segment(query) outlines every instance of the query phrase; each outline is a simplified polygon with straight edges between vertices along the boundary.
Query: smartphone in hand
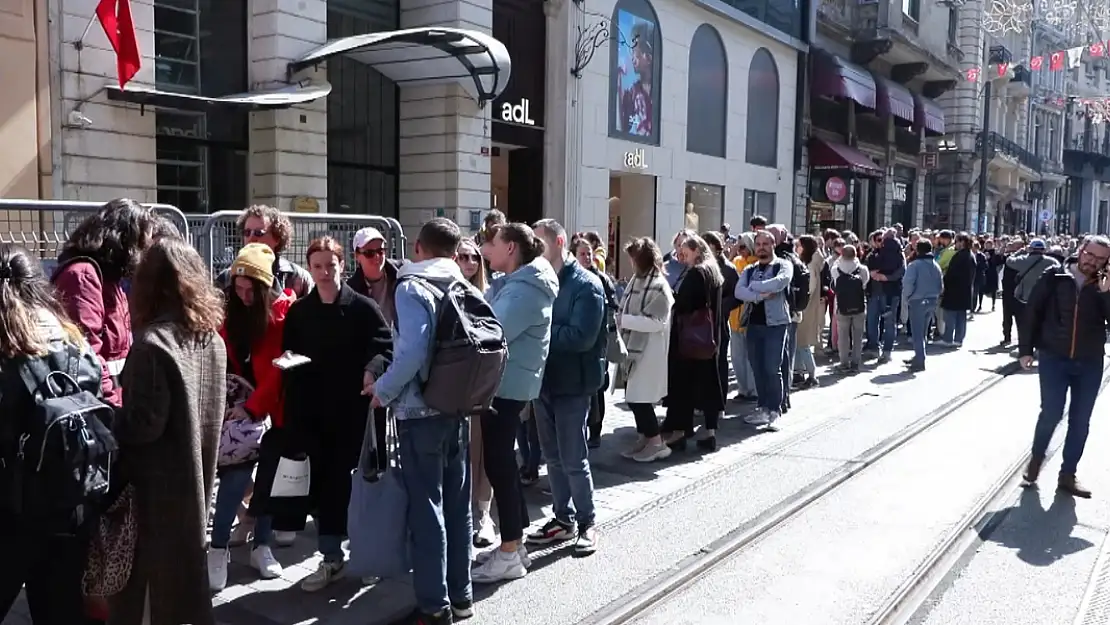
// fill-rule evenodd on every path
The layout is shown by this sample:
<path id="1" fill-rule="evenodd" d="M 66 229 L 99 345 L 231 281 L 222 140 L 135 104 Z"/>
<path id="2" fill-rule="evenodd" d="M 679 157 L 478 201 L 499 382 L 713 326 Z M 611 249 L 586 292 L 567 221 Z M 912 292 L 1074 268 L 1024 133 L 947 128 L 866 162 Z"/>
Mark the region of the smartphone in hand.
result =
<path id="1" fill-rule="evenodd" d="M 287 351 L 272 361 L 274 366 L 283 371 L 287 371 L 304 365 L 313 362 L 307 356 L 296 354 L 290 351 Z"/>

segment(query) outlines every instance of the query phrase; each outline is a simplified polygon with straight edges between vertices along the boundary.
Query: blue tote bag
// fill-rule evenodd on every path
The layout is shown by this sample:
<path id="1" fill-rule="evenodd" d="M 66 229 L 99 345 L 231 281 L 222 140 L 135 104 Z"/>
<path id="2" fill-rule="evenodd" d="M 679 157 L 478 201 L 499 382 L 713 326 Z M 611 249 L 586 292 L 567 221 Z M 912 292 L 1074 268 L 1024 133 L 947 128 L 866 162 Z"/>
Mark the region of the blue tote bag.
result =
<path id="1" fill-rule="evenodd" d="M 411 570 L 407 513 L 407 493 L 402 481 L 399 454 L 396 444 L 390 445 L 388 441 L 378 441 L 375 423 L 375 412 L 372 408 L 369 412 L 359 463 L 353 473 L 348 514 L 348 532 L 350 553 L 347 569 L 353 576 L 391 578 L 407 576 Z M 379 445 L 385 445 L 388 451 L 385 467 L 378 466 L 377 451 Z"/>

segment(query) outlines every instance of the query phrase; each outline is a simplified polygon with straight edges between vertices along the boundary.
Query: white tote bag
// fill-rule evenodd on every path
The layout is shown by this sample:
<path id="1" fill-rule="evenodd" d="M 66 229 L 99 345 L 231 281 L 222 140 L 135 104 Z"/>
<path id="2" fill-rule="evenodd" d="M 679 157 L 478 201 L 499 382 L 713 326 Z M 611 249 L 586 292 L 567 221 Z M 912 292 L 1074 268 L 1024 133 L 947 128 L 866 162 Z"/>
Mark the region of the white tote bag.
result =
<path id="1" fill-rule="evenodd" d="M 309 495 L 311 478 L 310 462 L 308 458 L 297 460 L 281 457 L 278 463 L 270 494 L 271 498 L 284 497 L 305 497 Z"/>

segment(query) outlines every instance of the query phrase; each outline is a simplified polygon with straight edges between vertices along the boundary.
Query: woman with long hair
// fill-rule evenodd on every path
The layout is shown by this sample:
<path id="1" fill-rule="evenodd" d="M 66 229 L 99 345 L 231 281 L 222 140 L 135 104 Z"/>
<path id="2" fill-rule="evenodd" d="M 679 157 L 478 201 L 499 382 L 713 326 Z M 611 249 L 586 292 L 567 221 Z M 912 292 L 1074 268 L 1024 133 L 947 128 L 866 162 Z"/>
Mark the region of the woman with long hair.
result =
<path id="1" fill-rule="evenodd" d="M 716 340 L 721 309 L 723 276 L 708 244 L 699 236 L 695 234 L 687 237 L 677 248 L 677 255 L 685 269 L 675 291 L 668 357 L 667 412 L 661 431 L 667 444 L 677 450 L 685 449 L 687 439 L 694 436 L 693 416 L 695 410 L 701 410 L 705 417 L 705 426 L 697 442 L 698 447 L 710 451 L 716 450 L 715 432 L 725 404 L 717 364 L 719 344 Z M 714 342 L 712 353 L 692 353 L 690 342 L 696 338 Z"/>
<path id="2" fill-rule="evenodd" d="M 208 562 L 209 580 L 212 590 L 219 591 L 226 586 L 233 522 L 248 491 L 252 486 L 253 472 L 258 460 L 260 437 L 268 420 L 273 428 L 283 427 L 281 372 L 273 363 L 282 354 L 282 340 L 285 318 L 296 297 L 292 289 L 281 290 L 274 276 L 275 254 L 266 244 L 250 242 L 239 252 L 230 269 L 230 285 L 226 291 L 226 320 L 220 332 L 228 352 L 229 390 L 228 407 L 220 443 L 218 472 L 220 483 L 214 508 Z M 270 545 L 272 535 L 271 516 L 263 515 L 254 519 L 247 515 L 241 521 L 241 528 L 250 528 L 253 519 L 253 539 L 249 562 L 265 580 L 281 576 L 282 567 L 273 556 Z M 245 543 L 247 531 L 242 531 L 240 537 Z M 232 397 L 232 388 L 237 390 L 237 397 Z"/>
<path id="3" fill-rule="evenodd" d="M 819 249 L 817 238 L 811 235 L 801 235 L 797 240 L 796 251 L 802 263 L 806 264 L 810 272 L 810 297 L 808 305 L 802 314 L 802 319 L 798 325 L 795 355 L 795 370 L 800 375 L 799 388 L 810 388 L 818 386 L 817 371 L 814 350 L 820 344 L 823 327 L 822 303 L 820 295 L 821 283 L 820 276 L 825 264 L 825 257 Z"/>
<path id="4" fill-rule="evenodd" d="M 629 242 L 625 249 L 634 272 L 622 299 L 618 324 L 628 351 L 628 357 L 618 366 L 617 387 L 625 389 L 625 398 L 634 417 L 638 436 L 637 440 L 622 456 L 640 462 L 651 462 L 669 457 L 671 450 L 662 440 L 655 406 L 667 393 L 669 338 L 674 297 L 663 273 L 662 252 L 654 240 L 644 237 Z"/>
<path id="5" fill-rule="evenodd" d="M 98 396 L 102 393 L 100 364 L 77 327 L 68 320 L 37 260 L 23 247 L 0 243 L 0 459 L 0 524 L 5 552 L 13 564 L 0 578 L 0 614 L 7 614 L 24 585 L 31 619 L 35 625 L 84 622 L 82 588 L 85 560 L 87 527 L 75 523 L 75 510 L 40 510 L 42 484 L 31 478 L 32 472 L 17 471 L 19 440 L 35 411 L 35 402 L 13 362 L 34 359 L 44 362 L 53 370 L 58 370 L 53 364 L 72 363 L 68 368 L 81 389 Z"/>
<path id="6" fill-rule="evenodd" d="M 460 243 L 456 256 L 456 261 L 465 278 L 483 294 L 489 289 L 489 279 L 480 249 L 473 239 L 464 238 Z"/>
<path id="7" fill-rule="evenodd" d="M 102 382 L 106 399 L 116 406 L 123 400 L 119 378 L 132 341 L 132 325 L 126 289 L 144 251 L 152 242 L 157 219 L 151 210 L 130 199 L 121 198 L 109 202 L 96 213 L 83 221 L 70 235 L 61 250 L 53 278 L 57 293 L 68 315 L 82 330 L 93 351 L 102 360 Z"/>
<path id="8" fill-rule="evenodd" d="M 218 333 L 224 318 L 224 300 L 210 279 L 207 268 L 196 250 L 180 239 L 165 238 L 154 244 L 144 255 L 131 283 L 131 314 L 136 336 L 120 379 L 124 390 L 123 407 L 117 413 L 113 429 L 120 446 L 120 471 L 133 487 L 137 521 L 137 542 L 133 569 L 124 591 L 112 598 L 109 625 L 125 625 L 182 623 L 215 625 L 208 582 L 205 535 L 216 469 L 221 426 L 225 416 L 227 353 Z"/>

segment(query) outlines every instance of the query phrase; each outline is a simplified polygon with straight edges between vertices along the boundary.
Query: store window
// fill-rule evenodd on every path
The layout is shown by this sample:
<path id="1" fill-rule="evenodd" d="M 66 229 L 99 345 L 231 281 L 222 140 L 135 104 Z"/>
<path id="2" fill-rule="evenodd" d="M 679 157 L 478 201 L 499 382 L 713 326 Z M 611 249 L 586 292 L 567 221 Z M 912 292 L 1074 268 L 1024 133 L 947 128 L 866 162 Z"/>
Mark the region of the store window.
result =
<path id="1" fill-rule="evenodd" d="M 914 221 L 914 215 L 916 203 L 916 191 L 915 184 L 917 172 L 913 167 L 895 166 L 892 184 L 892 224 L 896 223 L 901 224 L 907 229 L 918 226 Z"/>
<path id="2" fill-rule="evenodd" d="M 366 64 L 340 56 L 328 60 L 327 69 L 332 92 L 328 99 L 328 202 L 333 212 L 398 216 L 399 89 L 396 84 Z M 400 26 L 397 1 L 333 1 L 328 4 L 328 40 L 361 34 L 393 30 Z"/>
<path id="3" fill-rule="evenodd" d="M 775 221 L 775 211 L 776 193 L 747 189 L 744 193 L 743 223 L 745 228 L 749 228 L 749 224 L 752 217 L 759 215 L 765 218 L 770 222 Z"/>
<path id="4" fill-rule="evenodd" d="M 724 0 L 727 4 L 751 16 L 773 28 L 783 33 L 799 39 L 802 38 L 802 4 L 793 0 Z"/>
<path id="5" fill-rule="evenodd" d="M 186 213 L 201 213 L 242 208 L 248 201 L 248 179 L 249 113 L 226 110 L 215 110 L 204 113 L 158 110 L 156 114 L 156 184 L 158 201 L 176 206 Z M 248 91 L 247 36 L 246 5 L 222 0 L 155 0 L 155 80 L 157 89 L 206 96 L 219 96 Z"/>
<path id="6" fill-rule="evenodd" d="M 724 222 L 724 187 L 720 186 L 694 182 L 687 182 L 685 193 L 685 206 L 684 227 L 699 232 L 719 230 Z"/>
<path id="7" fill-rule="evenodd" d="M 687 151 L 724 158 L 726 155 L 728 88 L 728 66 L 725 48 L 717 30 L 708 24 L 703 24 L 695 31 L 690 48 L 687 114 Z"/>
<path id="8" fill-rule="evenodd" d="M 765 48 L 759 48 L 754 55 L 749 68 L 747 102 L 746 149 L 746 163 L 777 168 L 779 121 L 779 77 L 776 64 L 770 52 Z"/>

